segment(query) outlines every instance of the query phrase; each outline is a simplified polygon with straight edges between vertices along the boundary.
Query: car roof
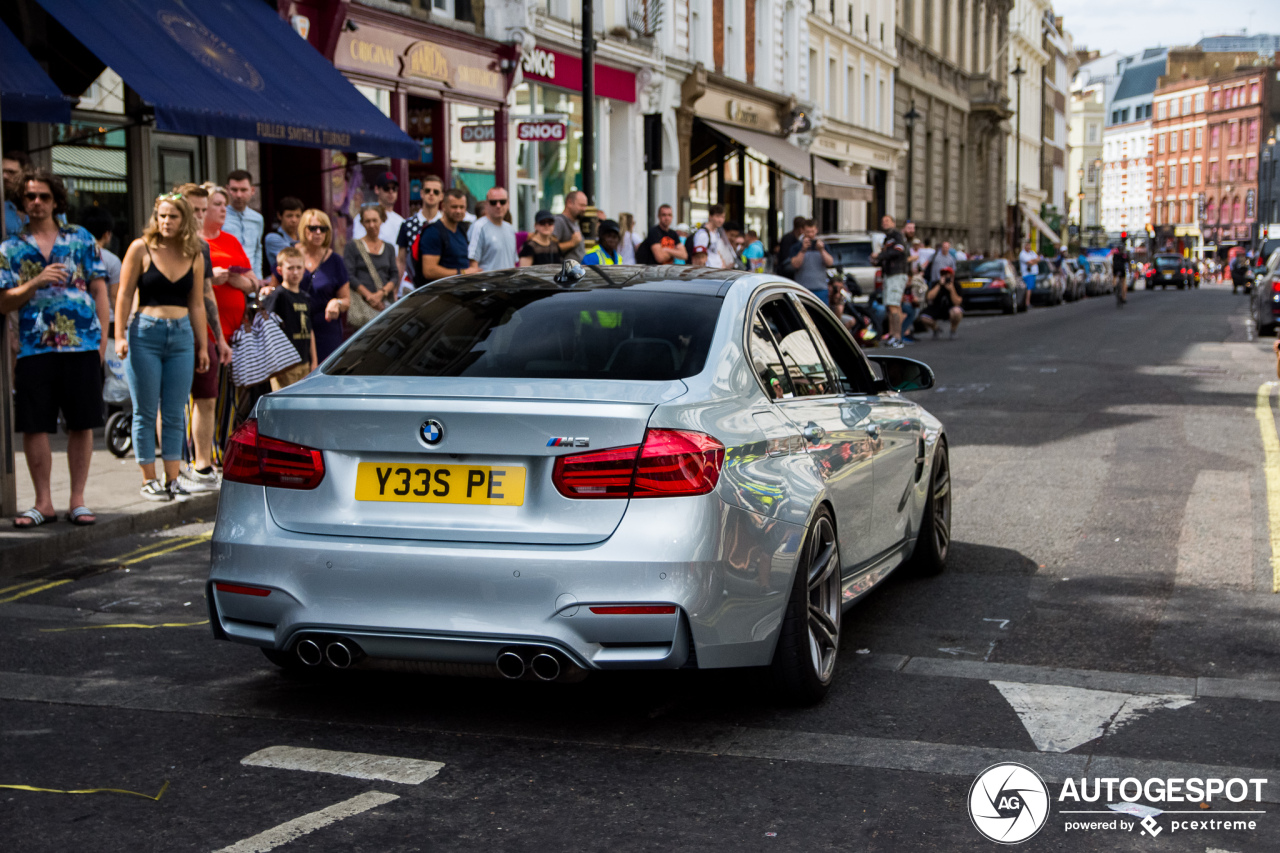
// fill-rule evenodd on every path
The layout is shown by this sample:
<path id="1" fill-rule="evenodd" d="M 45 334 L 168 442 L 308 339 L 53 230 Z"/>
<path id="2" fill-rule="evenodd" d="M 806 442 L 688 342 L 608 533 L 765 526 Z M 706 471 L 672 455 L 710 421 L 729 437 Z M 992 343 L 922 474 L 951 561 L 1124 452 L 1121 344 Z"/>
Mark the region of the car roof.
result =
<path id="1" fill-rule="evenodd" d="M 662 291 L 675 291 L 705 295 L 722 296 L 733 282 L 746 277 L 754 277 L 760 274 L 745 271 L 674 265 L 654 266 L 633 265 L 583 266 L 585 276 L 576 282 L 559 282 L 555 280 L 562 270 L 560 265 L 540 265 L 451 277 L 432 284 L 422 290 L 441 292 L 469 292 L 477 290 L 513 290 L 546 289 L 582 291 L 600 289 L 632 289 Z"/>

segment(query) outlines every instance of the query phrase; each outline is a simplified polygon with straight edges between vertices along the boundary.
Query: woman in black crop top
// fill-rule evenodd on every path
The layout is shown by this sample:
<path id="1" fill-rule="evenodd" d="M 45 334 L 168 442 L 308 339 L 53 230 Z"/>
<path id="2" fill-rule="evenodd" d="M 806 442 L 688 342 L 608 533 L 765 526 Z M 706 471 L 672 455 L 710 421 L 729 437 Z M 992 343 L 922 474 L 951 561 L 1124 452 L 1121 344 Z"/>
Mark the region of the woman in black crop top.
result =
<path id="1" fill-rule="evenodd" d="M 161 195 L 155 202 L 151 219 L 141 238 L 132 242 L 124 256 L 117 299 L 115 344 L 117 357 L 125 360 L 133 407 L 132 430 L 135 455 L 143 474 L 142 497 L 156 501 L 185 500 L 191 496 L 178 482 L 184 431 L 184 411 L 194 372 L 209 370 L 203 290 L 204 265 L 192 209 L 180 194 Z M 157 478 L 155 464 L 155 426 L 158 407 L 161 420 L 161 445 L 166 485 Z"/>

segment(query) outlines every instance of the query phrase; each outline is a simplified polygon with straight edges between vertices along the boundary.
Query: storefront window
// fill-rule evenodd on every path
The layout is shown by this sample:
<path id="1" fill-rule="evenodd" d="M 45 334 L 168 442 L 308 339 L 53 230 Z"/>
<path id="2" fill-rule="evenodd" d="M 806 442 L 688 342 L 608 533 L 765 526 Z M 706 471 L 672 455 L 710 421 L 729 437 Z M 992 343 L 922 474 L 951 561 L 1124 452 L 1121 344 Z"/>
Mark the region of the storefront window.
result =
<path id="1" fill-rule="evenodd" d="M 52 165 L 54 173 L 63 179 L 68 195 L 67 221 L 81 225 L 94 217 L 109 217 L 112 222 L 112 231 L 117 236 L 115 250 L 121 250 L 124 244 L 121 239 L 133 232 L 129 194 L 125 131 L 116 125 L 77 117 L 68 125 L 53 125 Z"/>
<path id="2" fill-rule="evenodd" d="M 450 150 L 450 186 L 462 189 L 468 193 L 469 209 L 473 212 L 478 201 L 485 199 L 488 191 L 496 185 L 496 144 L 493 132 L 495 116 L 495 110 L 460 104 L 449 104 Z"/>
<path id="3" fill-rule="evenodd" d="M 516 122 L 526 115 L 560 115 L 568 124 L 565 142 L 544 141 L 530 142 L 517 141 L 517 225 L 523 230 L 532 230 L 534 214 L 540 209 L 560 212 L 567 192 L 581 188 L 582 103 L 581 95 L 549 86 L 525 83 L 516 89 L 516 104 L 511 113 Z M 597 97 L 597 163 L 601 163 L 599 152 L 604 100 Z"/>

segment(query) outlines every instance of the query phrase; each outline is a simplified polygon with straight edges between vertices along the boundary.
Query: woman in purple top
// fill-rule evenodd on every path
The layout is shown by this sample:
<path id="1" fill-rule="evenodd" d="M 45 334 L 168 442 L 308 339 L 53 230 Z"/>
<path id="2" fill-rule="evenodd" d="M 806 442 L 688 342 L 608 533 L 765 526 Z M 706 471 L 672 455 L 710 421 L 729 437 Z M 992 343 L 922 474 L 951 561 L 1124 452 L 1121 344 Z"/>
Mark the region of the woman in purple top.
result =
<path id="1" fill-rule="evenodd" d="M 302 214 L 298 229 L 307 272 L 301 287 L 310 290 L 311 311 L 310 315 L 318 360 L 322 362 L 342 344 L 343 338 L 341 315 L 347 312 L 349 305 L 349 277 L 343 258 L 331 250 L 332 232 L 329 218 L 322 210 L 310 209 Z"/>

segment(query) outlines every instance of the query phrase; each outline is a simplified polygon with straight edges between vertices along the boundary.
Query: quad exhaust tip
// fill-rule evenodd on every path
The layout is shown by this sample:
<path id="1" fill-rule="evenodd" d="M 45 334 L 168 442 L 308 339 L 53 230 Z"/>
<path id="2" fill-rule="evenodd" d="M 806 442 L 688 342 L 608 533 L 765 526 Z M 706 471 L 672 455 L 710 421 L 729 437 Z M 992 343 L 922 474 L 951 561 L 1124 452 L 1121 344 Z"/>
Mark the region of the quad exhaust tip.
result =
<path id="1" fill-rule="evenodd" d="M 305 665 L 311 667 L 319 666 L 323 661 L 323 654 L 321 648 L 318 643 L 311 639 L 304 639 L 297 644 L 296 649 L 296 654 L 300 661 Z"/>
<path id="2" fill-rule="evenodd" d="M 515 651 L 503 651 L 498 657 L 496 664 L 499 671 L 503 676 L 509 679 L 519 679 L 524 675 L 526 667 L 523 657 Z"/>
<path id="3" fill-rule="evenodd" d="M 549 653 L 538 653 L 533 657 L 530 666 L 535 676 L 544 681 L 553 681 L 560 677 L 561 671 L 561 664 L 557 657 Z"/>
<path id="4" fill-rule="evenodd" d="M 353 661 L 354 657 L 352 650 L 342 641 L 334 641 L 327 645 L 325 651 L 325 656 L 329 664 L 334 667 L 340 669 L 344 669 L 350 666 Z"/>

